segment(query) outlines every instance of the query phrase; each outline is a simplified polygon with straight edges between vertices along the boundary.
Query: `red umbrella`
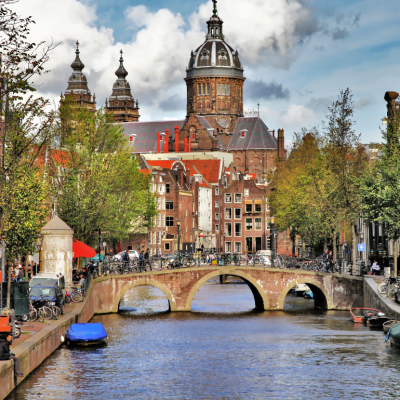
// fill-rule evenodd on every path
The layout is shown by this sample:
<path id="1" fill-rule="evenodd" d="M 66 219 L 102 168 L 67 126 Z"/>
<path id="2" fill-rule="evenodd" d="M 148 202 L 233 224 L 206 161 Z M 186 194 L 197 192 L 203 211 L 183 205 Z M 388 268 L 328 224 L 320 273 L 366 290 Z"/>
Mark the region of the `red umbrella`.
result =
<path id="1" fill-rule="evenodd" d="M 95 257 L 96 253 L 94 249 L 87 245 L 82 242 L 78 241 L 77 239 L 73 239 L 73 246 L 74 258 L 80 257 L 84 257 L 88 258 Z"/>
<path id="2" fill-rule="evenodd" d="M 117 253 L 120 253 L 122 250 L 121 243 L 118 244 L 118 249 Z"/>

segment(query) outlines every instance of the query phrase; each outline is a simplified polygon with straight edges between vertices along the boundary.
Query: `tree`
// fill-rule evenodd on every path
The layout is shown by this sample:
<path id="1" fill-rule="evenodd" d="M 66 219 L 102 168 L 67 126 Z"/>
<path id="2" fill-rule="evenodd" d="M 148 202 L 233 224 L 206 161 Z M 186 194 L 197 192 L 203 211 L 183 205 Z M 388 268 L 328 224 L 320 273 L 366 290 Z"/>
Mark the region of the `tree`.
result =
<path id="1" fill-rule="evenodd" d="M 131 155 L 120 126 L 112 123 L 112 116 L 103 110 L 91 111 L 84 108 L 79 109 L 67 98 L 61 102 L 57 129 L 61 140 L 56 152 L 50 150 L 52 167 L 50 174 L 53 178 L 53 194 L 58 215 L 74 230 L 76 238 L 87 243 L 94 242 L 92 231 L 99 228 L 109 233 L 109 239 L 123 240 L 136 229 L 150 225 L 152 217 L 156 214 L 156 205 L 154 197 L 150 192 L 150 177 L 141 173 L 137 161 Z"/>
<path id="2" fill-rule="evenodd" d="M 398 269 L 397 261 L 398 253 L 397 242 L 400 236 L 400 187 L 399 183 L 400 171 L 400 113 L 394 115 L 392 111 L 388 116 L 386 130 L 381 130 L 384 142 L 380 147 L 377 159 L 371 163 L 371 167 L 360 181 L 358 187 L 363 200 L 362 212 L 370 221 L 377 222 L 385 227 L 385 233 L 389 240 L 394 240 L 394 272 L 396 277 Z"/>

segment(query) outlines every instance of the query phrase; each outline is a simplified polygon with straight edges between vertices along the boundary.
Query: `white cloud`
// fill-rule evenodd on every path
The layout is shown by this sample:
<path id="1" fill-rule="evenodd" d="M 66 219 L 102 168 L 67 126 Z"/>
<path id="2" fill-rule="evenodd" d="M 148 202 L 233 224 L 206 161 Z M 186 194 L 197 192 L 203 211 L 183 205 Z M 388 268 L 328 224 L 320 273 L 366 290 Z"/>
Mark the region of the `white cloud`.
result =
<path id="1" fill-rule="evenodd" d="M 311 123 L 315 123 L 317 116 L 314 111 L 310 109 L 303 105 L 291 104 L 288 109 L 280 113 L 278 118 L 278 122 L 283 126 L 288 127 L 293 127 L 299 130 L 304 127 Z"/>

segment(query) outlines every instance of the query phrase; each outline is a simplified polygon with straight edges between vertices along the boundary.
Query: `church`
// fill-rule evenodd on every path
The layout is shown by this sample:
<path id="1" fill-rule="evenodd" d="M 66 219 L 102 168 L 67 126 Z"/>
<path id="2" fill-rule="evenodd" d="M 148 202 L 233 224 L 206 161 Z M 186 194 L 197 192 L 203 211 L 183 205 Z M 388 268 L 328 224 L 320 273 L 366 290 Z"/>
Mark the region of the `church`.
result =
<path id="1" fill-rule="evenodd" d="M 223 22 L 218 13 L 215 0 L 213 12 L 207 24 L 207 32 L 205 40 L 196 50 L 191 52 L 185 78 L 187 90 L 187 100 L 186 117 L 181 120 L 140 122 L 139 101 L 133 98 L 127 77 L 128 73 L 123 64 L 122 50 L 116 73 L 117 79 L 113 86 L 111 95 L 105 105 L 106 110 L 113 114 L 114 121 L 122 125 L 133 154 L 179 153 L 216 152 L 231 153 L 233 157 L 233 165 L 235 176 L 252 174 L 261 181 L 266 170 L 274 170 L 279 160 L 287 159 L 284 144 L 284 131 L 280 128 L 275 136 L 275 130 L 270 130 L 256 111 L 245 116 L 243 105 L 243 94 L 245 90 L 245 82 L 244 71 L 237 51 L 226 42 L 223 27 Z M 71 97 L 78 105 L 92 109 L 96 109 L 96 100 L 89 90 L 87 80 L 82 71 L 84 67 L 79 55 L 79 43 L 77 42 L 75 61 L 71 65 L 73 72 L 69 79 L 65 95 Z"/>

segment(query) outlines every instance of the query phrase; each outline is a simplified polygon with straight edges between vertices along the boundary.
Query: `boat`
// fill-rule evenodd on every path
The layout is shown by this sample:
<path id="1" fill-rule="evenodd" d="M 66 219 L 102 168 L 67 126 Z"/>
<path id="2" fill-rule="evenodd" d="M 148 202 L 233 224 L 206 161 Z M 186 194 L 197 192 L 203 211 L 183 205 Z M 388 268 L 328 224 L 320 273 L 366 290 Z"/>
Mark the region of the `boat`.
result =
<path id="1" fill-rule="evenodd" d="M 378 313 L 378 315 L 376 316 L 369 317 L 366 319 L 366 323 L 369 324 L 370 328 L 377 328 L 381 329 L 383 328 L 383 324 L 389 320 L 388 316 L 387 318 L 384 313 Z"/>
<path id="2" fill-rule="evenodd" d="M 84 346 L 90 346 L 97 345 L 106 344 L 108 340 L 108 336 L 106 331 L 101 323 L 79 323 L 73 324 L 69 327 L 66 337 L 66 341 L 67 345 Z"/>
<path id="3" fill-rule="evenodd" d="M 311 289 L 305 284 L 297 284 L 295 287 L 295 296 L 298 297 L 302 297 L 304 293 L 305 292 L 309 289 Z"/>
<path id="4" fill-rule="evenodd" d="M 383 324 L 383 329 L 386 334 L 390 329 L 393 326 L 399 323 L 400 323 L 400 321 L 394 320 L 389 320 Z"/>
<path id="5" fill-rule="evenodd" d="M 313 291 L 312 293 L 311 289 L 307 289 L 303 294 L 303 297 L 307 299 L 313 299 Z"/>
<path id="6" fill-rule="evenodd" d="M 357 308 L 351 308 L 350 311 L 351 317 L 354 323 L 361 323 L 366 321 L 366 315 L 373 316 L 377 316 L 378 313 L 380 313 L 380 310 L 369 308 L 355 307 Z"/>
<path id="7" fill-rule="evenodd" d="M 390 343 L 391 344 L 399 348 L 400 348 L 400 324 L 396 324 L 390 328 L 387 334 L 385 341 L 389 341 Z"/>

